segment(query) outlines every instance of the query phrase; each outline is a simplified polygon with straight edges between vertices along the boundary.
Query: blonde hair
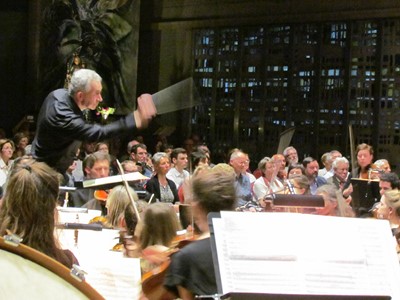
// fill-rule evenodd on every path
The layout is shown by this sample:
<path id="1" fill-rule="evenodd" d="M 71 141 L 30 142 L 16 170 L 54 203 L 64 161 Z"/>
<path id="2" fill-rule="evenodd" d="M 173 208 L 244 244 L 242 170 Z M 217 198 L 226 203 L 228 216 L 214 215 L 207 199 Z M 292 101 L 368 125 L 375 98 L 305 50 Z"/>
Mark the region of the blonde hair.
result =
<path id="1" fill-rule="evenodd" d="M 109 222 L 114 228 L 120 226 L 122 219 L 126 222 L 128 231 L 133 234 L 135 230 L 138 221 L 130 198 L 127 190 L 124 186 L 120 185 L 114 187 L 111 191 L 107 199 L 107 207 L 108 211 L 107 216 Z M 138 202 L 138 197 L 135 191 L 129 186 L 128 190 L 134 201 Z M 127 213 L 131 218 L 125 218 Z"/>

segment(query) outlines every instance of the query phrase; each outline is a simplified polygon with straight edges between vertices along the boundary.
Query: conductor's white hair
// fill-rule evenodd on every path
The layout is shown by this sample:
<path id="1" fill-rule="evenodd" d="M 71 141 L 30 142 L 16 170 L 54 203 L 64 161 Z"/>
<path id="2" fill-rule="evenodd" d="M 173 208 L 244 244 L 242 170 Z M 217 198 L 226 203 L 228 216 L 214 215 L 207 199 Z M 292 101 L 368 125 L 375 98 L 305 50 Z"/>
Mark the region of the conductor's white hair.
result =
<path id="1" fill-rule="evenodd" d="M 68 92 L 71 97 L 73 97 L 77 92 L 82 91 L 88 92 L 89 91 L 91 87 L 91 83 L 94 81 L 101 82 L 102 80 L 101 76 L 96 73 L 95 71 L 88 69 L 81 69 L 76 71 L 75 71 L 72 76 L 71 81 L 68 88 Z"/>

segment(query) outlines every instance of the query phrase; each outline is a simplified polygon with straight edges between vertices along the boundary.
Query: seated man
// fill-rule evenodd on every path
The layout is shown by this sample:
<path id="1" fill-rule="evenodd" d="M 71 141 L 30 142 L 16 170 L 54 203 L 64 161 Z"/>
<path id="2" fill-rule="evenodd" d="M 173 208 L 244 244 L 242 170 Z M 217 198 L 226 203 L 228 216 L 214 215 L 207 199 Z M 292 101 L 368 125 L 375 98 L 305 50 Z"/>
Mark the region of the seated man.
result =
<path id="1" fill-rule="evenodd" d="M 168 172 L 166 176 L 175 183 L 177 189 L 181 188 L 180 187 L 183 183 L 185 179 L 189 178 L 190 174 L 189 173 L 186 169 L 188 165 L 188 156 L 186 150 L 183 148 L 175 148 L 170 155 L 171 161 L 171 162 L 173 166 Z"/>
<path id="2" fill-rule="evenodd" d="M 147 146 L 144 144 L 140 143 L 133 146 L 131 152 L 130 159 L 135 162 L 139 172 L 140 172 L 147 177 L 151 177 L 153 173 L 153 168 L 151 164 L 147 150 Z"/>
<path id="3" fill-rule="evenodd" d="M 387 202 L 386 204 L 385 194 L 386 192 L 399 189 L 400 185 L 400 181 L 398 175 L 394 173 L 384 173 L 380 175 L 379 188 L 379 192 L 381 196 L 380 202 L 373 208 L 373 214 L 376 218 L 383 219 L 387 219 L 389 218 L 390 210 L 390 205 L 389 207 Z"/>
<path id="4" fill-rule="evenodd" d="M 311 157 L 306 157 L 303 161 L 302 163 L 305 169 L 305 174 L 307 177 L 309 181 L 310 185 L 310 190 L 312 195 L 315 195 L 317 188 L 327 183 L 326 179 L 324 177 L 318 176 L 319 166 L 318 161 L 315 159 Z"/>
<path id="5" fill-rule="evenodd" d="M 336 158 L 332 165 L 332 167 L 334 174 L 333 176 L 327 179 L 328 184 L 333 184 L 336 188 L 341 190 L 344 198 L 346 199 L 349 204 L 351 200 L 352 187 L 350 183 L 351 175 L 350 177 L 349 168 L 349 161 L 344 157 L 339 157 L 337 158 Z"/>
<path id="6" fill-rule="evenodd" d="M 239 209 L 245 209 L 249 208 L 253 210 L 259 205 L 255 202 L 253 198 L 251 184 L 250 179 L 246 172 L 248 165 L 248 155 L 240 150 L 232 151 L 229 164 L 233 167 L 236 175 L 235 180 L 235 184 L 237 191 L 238 200 L 237 204 Z"/>
<path id="7" fill-rule="evenodd" d="M 86 157 L 83 163 L 83 168 L 85 176 L 84 180 L 101 178 L 109 176 L 110 168 L 110 157 L 108 153 L 100 152 L 95 152 Z M 71 201 L 72 206 L 77 207 L 81 207 L 85 205 L 90 200 L 94 199 L 94 189 L 90 188 L 85 189 L 79 189 L 72 193 L 71 194 Z M 98 206 L 99 210 L 102 207 Z"/>

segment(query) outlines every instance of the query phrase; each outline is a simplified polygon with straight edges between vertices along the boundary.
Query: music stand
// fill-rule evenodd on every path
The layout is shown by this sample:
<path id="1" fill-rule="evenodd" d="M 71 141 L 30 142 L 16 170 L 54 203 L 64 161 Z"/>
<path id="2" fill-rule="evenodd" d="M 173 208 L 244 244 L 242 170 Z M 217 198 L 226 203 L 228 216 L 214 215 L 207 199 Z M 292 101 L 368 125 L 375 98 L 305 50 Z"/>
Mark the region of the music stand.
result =
<path id="1" fill-rule="evenodd" d="M 351 178 L 351 183 L 353 187 L 353 191 L 351 195 L 352 197 L 352 206 L 356 212 L 358 216 L 368 212 L 372 208 L 374 204 L 380 200 L 379 185 L 379 181 L 374 181 L 362 179 L 355 178 Z"/>
<path id="2" fill-rule="evenodd" d="M 285 207 L 299 207 L 303 208 L 308 207 L 312 208 L 319 207 L 324 207 L 324 200 L 322 196 L 320 195 L 308 195 L 288 194 L 272 194 L 272 201 L 274 206 Z"/>
<path id="3" fill-rule="evenodd" d="M 237 274 L 235 275 L 228 275 L 235 277 L 237 281 L 241 276 L 245 276 L 249 270 L 244 267 L 242 275 L 238 275 L 238 266 L 243 265 L 242 261 L 246 259 L 246 256 L 249 256 L 248 263 L 254 264 L 253 259 L 259 260 L 264 255 L 262 251 L 247 251 L 249 246 L 244 246 L 243 249 L 246 252 L 236 252 L 239 250 L 224 250 L 227 244 L 222 243 L 222 239 L 226 238 L 228 232 L 224 233 L 223 230 L 233 230 L 235 233 L 238 223 L 235 224 L 231 221 L 241 219 L 247 222 L 243 223 L 244 228 L 249 227 L 249 232 L 254 229 L 255 222 L 248 222 L 250 220 L 260 220 L 260 218 L 254 218 L 257 216 L 268 218 L 268 213 L 262 213 L 253 215 L 246 218 L 241 218 L 242 214 L 247 214 L 240 212 L 236 212 L 237 217 L 231 214 L 230 222 L 224 224 L 230 227 L 223 229 L 220 225 L 218 231 L 213 225 L 222 224 L 221 222 L 216 222 L 224 218 L 225 218 L 224 211 L 222 214 L 218 213 L 211 213 L 208 215 L 208 219 L 210 230 L 210 240 L 217 284 L 218 294 L 214 295 L 221 298 L 213 298 L 215 299 L 254 300 L 260 299 L 295 300 L 303 299 L 320 300 L 325 300 L 329 299 L 338 300 L 359 300 L 363 299 L 370 300 L 387 300 L 392 298 L 387 291 L 383 291 L 381 295 L 369 294 L 362 294 L 363 290 L 359 290 L 360 294 L 351 292 L 347 295 L 339 291 L 336 295 L 335 291 L 336 287 L 332 289 L 332 293 L 322 294 L 324 293 L 313 293 L 301 292 L 301 287 L 296 291 L 289 292 L 286 290 L 282 290 L 282 293 L 277 292 L 276 290 L 270 293 L 267 292 L 257 291 L 252 292 L 252 288 L 246 287 L 248 291 L 238 291 L 226 293 L 226 286 L 225 289 L 225 293 L 224 295 L 223 281 L 220 274 Z M 277 228 L 283 228 L 281 224 L 286 224 L 287 220 L 291 220 L 295 221 L 304 219 L 310 221 L 310 217 L 316 221 L 321 220 L 325 220 L 324 225 L 329 224 L 343 231 L 346 230 L 347 226 L 341 226 L 337 227 L 336 225 L 343 220 L 349 220 L 356 223 L 356 226 L 362 226 L 359 223 L 363 220 L 349 218 L 340 218 L 298 214 L 282 214 L 281 216 L 291 216 L 294 218 L 284 218 L 286 219 L 278 223 Z M 268 257 L 266 254 L 265 259 L 275 261 L 271 265 L 282 264 L 280 265 L 284 266 L 293 262 L 289 259 L 284 259 L 290 256 L 284 256 L 291 252 L 295 253 L 295 250 L 291 250 L 280 255 Z M 269 214 L 274 222 L 280 220 L 280 214 Z M 309 224 L 304 226 L 300 226 L 300 230 L 309 227 L 311 223 L 307 222 L 295 223 L 298 224 Z M 265 279 L 271 283 L 276 279 L 274 278 L 270 278 L 267 271 Z M 218 254 L 225 256 L 219 262 Z M 235 266 L 225 263 L 229 260 L 232 260 L 232 264 L 235 264 Z M 254 274 L 250 273 L 251 276 L 258 273 L 263 274 L 262 272 L 254 271 Z M 303 236 L 307 236 L 307 231 L 302 231 Z M 271 243 L 275 243 L 279 241 L 271 239 Z M 311 265 L 310 269 L 312 274 L 314 266 Z M 333 274 L 331 270 L 324 275 Z M 280 282 L 279 280 L 285 280 L 282 278 L 277 280 L 278 286 Z M 303 252 L 299 252 L 299 257 L 302 256 Z M 306 249 L 307 246 L 303 246 L 299 248 Z M 267 227 L 271 230 L 275 229 L 272 227 Z M 248 254 L 253 252 L 255 256 Z M 222 270 L 220 267 L 221 263 L 223 265 Z M 241 235 L 233 234 L 237 237 Z M 272 249 L 278 249 L 279 248 L 272 247 Z M 257 258 L 257 254 L 262 256 Z M 296 277 L 295 275 L 292 279 L 288 279 L 289 281 Z M 260 242 L 255 242 L 262 244 L 261 239 Z M 237 247 L 236 245 L 232 245 L 232 247 Z M 228 282 L 225 278 L 225 284 Z M 262 280 L 258 279 L 260 284 Z M 398 273 L 399 272 L 395 272 L 397 277 Z M 371 226 L 369 222 L 367 226 Z M 319 242 L 315 242 L 317 246 Z M 234 288 L 238 288 L 235 284 Z M 262 224 L 257 221 L 257 224 Z M 274 274 L 274 271 L 269 274 Z M 292 264 L 295 266 L 296 262 Z M 284 268 L 289 269 L 291 268 L 284 267 Z M 285 270 L 281 273 L 284 274 Z M 274 218 L 271 216 L 277 216 Z M 274 235 L 270 235 L 272 238 Z M 353 284 L 358 281 L 354 281 Z M 360 222 L 355 222 L 357 220 Z M 392 282 L 393 287 L 394 282 Z"/>

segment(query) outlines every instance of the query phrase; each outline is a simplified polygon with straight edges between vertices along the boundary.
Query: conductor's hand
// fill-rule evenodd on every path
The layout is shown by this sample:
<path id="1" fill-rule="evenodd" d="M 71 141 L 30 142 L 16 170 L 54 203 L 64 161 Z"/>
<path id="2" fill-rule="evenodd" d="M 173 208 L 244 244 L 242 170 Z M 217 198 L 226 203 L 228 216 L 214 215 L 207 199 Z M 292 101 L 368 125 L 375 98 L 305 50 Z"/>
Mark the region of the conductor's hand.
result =
<path id="1" fill-rule="evenodd" d="M 151 95 L 149 94 L 141 94 L 143 95 L 139 96 L 137 100 L 138 102 L 137 110 L 133 112 L 137 128 L 146 128 L 148 125 L 151 119 L 155 116 L 157 112 Z"/>

